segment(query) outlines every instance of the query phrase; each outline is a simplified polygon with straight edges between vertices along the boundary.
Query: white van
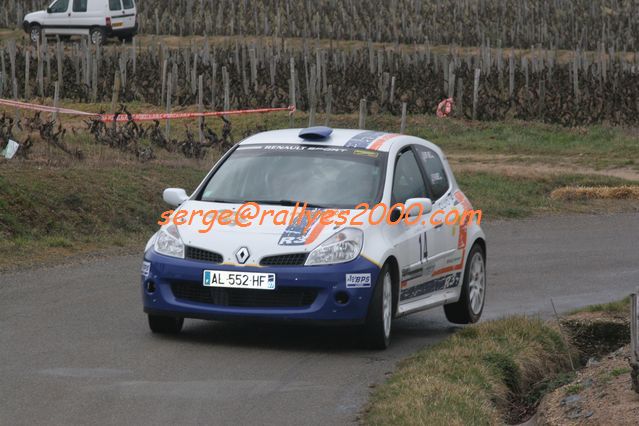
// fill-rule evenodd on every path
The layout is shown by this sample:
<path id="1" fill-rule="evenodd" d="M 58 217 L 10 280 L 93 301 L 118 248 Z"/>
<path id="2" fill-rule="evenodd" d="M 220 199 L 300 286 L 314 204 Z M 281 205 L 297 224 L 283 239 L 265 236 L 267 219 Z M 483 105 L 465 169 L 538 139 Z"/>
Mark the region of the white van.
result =
<path id="1" fill-rule="evenodd" d="M 24 19 L 23 27 L 33 42 L 37 42 L 42 36 L 57 35 L 64 39 L 74 35 L 88 35 L 93 44 L 103 44 L 108 37 L 117 37 L 121 40 L 130 41 L 137 34 L 138 26 L 137 11 L 135 0 L 54 0 L 46 10 L 27 14 Z"/>

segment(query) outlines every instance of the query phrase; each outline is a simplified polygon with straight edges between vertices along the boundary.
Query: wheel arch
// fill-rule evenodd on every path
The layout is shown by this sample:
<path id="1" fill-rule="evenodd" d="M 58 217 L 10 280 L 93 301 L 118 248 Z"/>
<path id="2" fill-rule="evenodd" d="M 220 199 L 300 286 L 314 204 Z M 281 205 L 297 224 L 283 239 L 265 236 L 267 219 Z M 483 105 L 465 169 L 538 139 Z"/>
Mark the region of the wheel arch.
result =
<path id="1" fill-rule="evenodd" d="M 391 272 L 392 285 L 393 301 L 393 317 L 395 317 L 398 308 L 399 300 L 400 275 L 399 264 L 395 256 L 391 254 L 384 263 L 384 265 L 388 264 Z"/>
<path id="2" fill-rule="evenodd" d="M 477 237 L 470 246 L 472 248 L 476 244 L 478 244 L 481 248 L 483 252 L 485 259 L 487 256 L 487 248 L 485 239 L 482 237 Z"/>

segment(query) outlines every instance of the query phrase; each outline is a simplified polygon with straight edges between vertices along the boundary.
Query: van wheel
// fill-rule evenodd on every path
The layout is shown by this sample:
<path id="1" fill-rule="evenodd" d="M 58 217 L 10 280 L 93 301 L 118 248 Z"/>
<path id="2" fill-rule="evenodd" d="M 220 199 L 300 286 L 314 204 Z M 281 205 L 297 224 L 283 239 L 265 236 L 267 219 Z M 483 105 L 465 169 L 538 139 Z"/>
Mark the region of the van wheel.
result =
<path id="1" fill-rule="evenodd" d="M 95 27 L 90 30 L 90 40 L 93 45 L 103 45 L 106 39 L 106 32 L 103 28 L 97 27 Z"/>
<path id="2" fill-rule="evenodd" d="M 36 24 L 32 24 L 30 27 L 30 31 L 29 36 L 30 34 L 30 40 L 34 43 L 36 43 L 41 42 L 42 32 L 40 25 Z"/>
<path id="3" fill-rule="evenodd" d="M 444 305 L 445 314 L 447 318 L 451 323 L 458 324 L 467 324 L 476 323 L 480 318 L 485 304 L 486 282 L 486 264 L 484 252 L 480 245 L 475 244 L 472 248 L 468 257 L 464 273 L 460 299 L 455 303 Z"/>

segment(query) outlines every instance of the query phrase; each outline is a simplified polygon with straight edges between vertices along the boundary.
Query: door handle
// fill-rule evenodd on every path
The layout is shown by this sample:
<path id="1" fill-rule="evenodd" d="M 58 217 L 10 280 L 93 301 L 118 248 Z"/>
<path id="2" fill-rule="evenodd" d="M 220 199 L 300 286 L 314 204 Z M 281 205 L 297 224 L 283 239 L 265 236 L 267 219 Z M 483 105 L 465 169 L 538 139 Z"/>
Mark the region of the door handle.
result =
<path id="1" fill-rule="evenodd" d="M 68 13 L 68 16 L 71 17 L 71 13 Z"/>

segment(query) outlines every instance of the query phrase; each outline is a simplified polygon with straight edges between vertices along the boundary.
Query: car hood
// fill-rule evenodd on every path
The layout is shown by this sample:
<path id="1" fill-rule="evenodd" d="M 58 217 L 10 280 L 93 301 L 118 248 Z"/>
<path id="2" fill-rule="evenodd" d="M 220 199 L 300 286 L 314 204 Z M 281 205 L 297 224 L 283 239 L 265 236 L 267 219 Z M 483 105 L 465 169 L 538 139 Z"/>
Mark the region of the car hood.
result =
<path id="1" fill-rule="evenodd" d="M 41 11 L 38 11 L 30 13 L 26 15 L 25 14 L 24 20 L 30 22 L 38 21 L 38 22 L 47 15 L 46 9 Z"/>
<path id="2" fill-rule="evenodd" d="M 246 264 L 258 264 L 263 257 L 283 254 L 306 253 L 311 251 L 339 230 L 349 225 L 322 224 L 318 217 L 308 222 L 309 215 L 299 223 L 298 219 L 302 210 L 301 208 L 278 206 L 260 206 L 260 216 L 250 222 L 244 221 L 239 224 L 235 221 L 235 214 L 230 218 L 231 224 L 223 226 L 216 222 L 211 226 L 203 222 L 200 215 L 195 215 L 191 224 L 179 225 L 178 230 L 185 245 L 222 254 L 225 263 L 237 263 L 235 253 L 244 246 L 250 251 L 250 257 Z M 237 212 L 241 205 L 193 201 L 186 201 L 179 209 L 187 212 L 187 220 L 196 211 L 201 211 L 206 215 L 213 210 L 219 213 L 227 209 Z M 274 220 L 273 216 L 268 216 L 260 223 L 262 212 L 266 210 L 274 210 L 279 221 Z M 352 210 L 349 215 L 343 214 L 349 219 L 361 212 Z M 317 214 L 317 209 L 307 209 L 308 215 Z M 368 225 L 362 225 L 360 230 Z"/>

